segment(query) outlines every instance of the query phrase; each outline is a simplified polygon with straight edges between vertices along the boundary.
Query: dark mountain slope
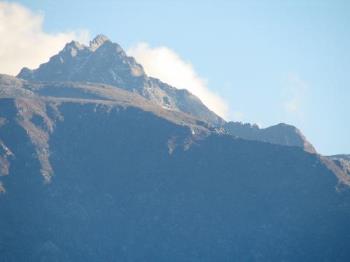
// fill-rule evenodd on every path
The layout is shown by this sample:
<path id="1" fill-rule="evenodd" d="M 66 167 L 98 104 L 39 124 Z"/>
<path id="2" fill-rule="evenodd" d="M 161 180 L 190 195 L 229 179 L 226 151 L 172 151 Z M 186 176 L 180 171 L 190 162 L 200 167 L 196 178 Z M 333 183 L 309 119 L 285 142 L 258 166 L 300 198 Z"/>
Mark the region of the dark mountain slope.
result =
<path id="1" fill-rule="evenodd" d="M 41 172 L 48 180 L 53 172 L 48 158 L 50 151 L 48 141 L 55 127 L 55 123 L 62 120 L 58 107 L 63 103 L 71 102 L 80 104 L 93 103 L 96 108 L 101 107 L 105 107 L 107 111 L 114 107 L 121 108 L 136 107 L 154 114 L 177 124 L 188 126 L 195 135 L 200 136 L 206 135 L 209 132 L 222 132 L 222 128 L 217 130 L 210 127 L 205 121 L 199 120 L 190 115 L 177 111 L 165 109 L 154 104 L 136 93 L 132 93 L 116 87 L 103 84 L 98 84 L 75 82 L 38 82 L 21 80 L 7 75 L 0 75 L 0 98 L 9 98 L 12 103 L 16 118 L 16 123 L 24 129 L 35 146 L 36 152 L 41 164 Z M 307 151 L 314 153 L 312 146 L 308 143 L 300 132 L 294 127 L 288 125 L 282 124 L 263 129 L 247 124 L 229 122 L 223 128 L 224 132 L 239 137 L 250 140 L 254 140 L 276 144 L 300 147 Z M 350 178 L 347 170 L 334 159 L 327 157 L 321 157 L 322 160 L 343 183 L 350 184 Z M 11 151 L 1 140 L 0 163 L 0 171 L 5 174 L 9 172 L 10 163 L 9 159 L 14 157 Z M 2 117 L 0 120 L 2 126 L 7 123 L 6 117 Z"/>
<path id="2" fill-rule="evenodd" d="M 189 115 L 176 111 L 167 110 L 154 104 L 137 94 L 128 92 L 124 90 L 110 86 L 98 84 L 87 84 L 76 82 L 32 82 L 24 81 L 11 77 L 2 75 L 0 78 L 0 126 L 1 130 L 9 130 L 10 133 L 13 127 L 12 123 L 18 128 L 23 129 L 34 146 L 35 152 L 41 165 L 40 173 L 49 181 L 53 172 L 49 159 L 50 151 L 49 143 L 50 137 L 53 132 L 58 121 L 63 121 L 64 119 L 59 110 L 60 105 L 67 103 L 73 103 L 82 105 L 87 104 L 94 105 L 95 111 L 102 108 L 107 114 L 111 109 L 124 110 L 129 107 L 135 107 L 151 113 L 179 125 L 186 125 L 191 131 L 191 133 L 201 136 L 213 130 L 208 124 Z M 2 139 L 0 132 L 0 174 L 8 174 L 11 163 L 10 159 L 15 158 L 11 148 L 6 145 L 8 139 Z"/>
<path id="3" fill-rule="evenodd" d="M 46 88 L 26 87 L 34 96 L 28 104 L 24 98 L 1 98 L 1 116 L 6 123 L 0 129 L 0 140 L 11 150 L 13 157 L 9 156 L 10 174 L 0 177 L 6 192 L 0 195 L 0 247 L 1 261 L 233 261 L 348 261 L 350 257 L 348 245 L 350 238 L 350 192 L 324 164 L 316 154 L 310 154 L 297 147 L 289 147 L 239 139 L 213 132 L 186 115 L 165 115 L 173 113 L 161 108 L 149 110 L 132 96 L 127 105 L 121 103 L 126 96 L 119 96 L 120 102 L 98 99 L 37 96 Z M 48 159 L 54 174 L 47 181 L 39 174 L 43 168 L 40 146 L 29 132 L 36 134 L 47 143 L 49 149 Z M 70 87 L 64 95 L 70 94 L 79 87 Z M 30 121 L 26 127 L 21 120 Z M 46 132 L 41 134 L 35 127 Z"/>

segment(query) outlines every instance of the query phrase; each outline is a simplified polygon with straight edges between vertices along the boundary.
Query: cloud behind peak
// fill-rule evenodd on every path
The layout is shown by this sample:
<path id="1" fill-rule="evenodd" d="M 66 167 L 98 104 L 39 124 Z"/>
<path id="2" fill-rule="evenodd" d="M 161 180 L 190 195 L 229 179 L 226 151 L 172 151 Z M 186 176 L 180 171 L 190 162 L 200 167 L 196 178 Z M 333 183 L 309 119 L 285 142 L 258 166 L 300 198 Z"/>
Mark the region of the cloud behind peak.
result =
<path id="1" fill-rule="evenodd" d="M 128 49 L 127 53 L 135 58 L 144 68 L 146 73 L 151 76 L 159 79 L 171 85 L 181 89 L 186 89 L 196 96 L 211 110 L 223 118 L 227 118 L 229 110 L 227 102 L 221 97 L 208 88 L 207 81 L 199 76 L 195 71 L 191 63 L 182 59 L 176 52 L 169 48 L 164 46 L 156 47 L 151 47 L 146 43 L 139 43 Z"/>
<path id="2" fill-rule="evenodd" d="M 22 67 L 36 68 L 50 57 L 59 51 L 68 42 L 74 39 L 85 43 L 89 37 L 89 33 L 85 30 L 53 33 L 48 33 L 43 30 L 43 26 L 44 18 L 43 14 L 34 12 L 20 4 L 7 2 L 0 2 L 0 73 L 15 75 L 19 72 Z"/>

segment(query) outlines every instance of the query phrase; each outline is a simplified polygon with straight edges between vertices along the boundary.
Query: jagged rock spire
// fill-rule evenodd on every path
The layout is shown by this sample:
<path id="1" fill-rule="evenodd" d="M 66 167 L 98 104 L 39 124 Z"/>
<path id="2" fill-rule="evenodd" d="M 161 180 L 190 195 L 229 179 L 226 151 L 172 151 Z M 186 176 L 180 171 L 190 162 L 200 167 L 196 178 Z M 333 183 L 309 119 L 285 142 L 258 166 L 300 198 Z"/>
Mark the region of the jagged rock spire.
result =
<path id="1" fill-rule="evenodd" d="M 93 40 L 91 40 L 89 45 L 90 49 L 94 51 L 95 50 L 97 49 L 103 44 L 107 41 L 110 41 L 108 37 L 102 34 L 97 35 Z"/>

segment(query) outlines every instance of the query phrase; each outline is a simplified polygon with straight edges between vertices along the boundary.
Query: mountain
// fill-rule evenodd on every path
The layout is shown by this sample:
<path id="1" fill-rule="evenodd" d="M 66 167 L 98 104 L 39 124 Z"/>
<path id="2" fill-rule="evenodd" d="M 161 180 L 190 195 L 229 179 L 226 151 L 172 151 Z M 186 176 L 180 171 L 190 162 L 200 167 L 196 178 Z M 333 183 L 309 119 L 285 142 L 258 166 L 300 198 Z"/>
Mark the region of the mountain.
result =
<path id="1" fill-rule="evenodd" d="M 240 122 L 229 122 L 224 124 L 224 129 L 230 134 L 244 139 L 260 141 L 265 142 L 287 146 L 294 146 L 303 148 L 306 151 L 312 153 L 316 153 L 315 149 L 310 142 L 308 142 L 303 134 L 296 127 L 286 124 L 282 123 L 266 128 L 260 128 L 256 125 L 254 125 L 247 123 L 244 124 Z"/>
<path id="2" fill-rule="evenodd" d="M 101 83 L 118 87 L 138 94 L 149 100 L 153 103 L 167 109 L 181 111 L 202 119 L 215 126 L 220 125 L 225 121 L 221 118 L 211 111 L 196 97 L 186 90 L 181 90 L 164 83 L 159 80 L 146 75 L 142 66 L 136 62 L 134 58 L 127 56 L 123 49 L 116 43 L 111 42 L 106 36 L 99 35 L 91 41 L 89 46 L 83 45 L 75 41 L 69 43 L 56 55 L 50 58 L 49 62 L 42 64 L 37 70 L 31 70 L 24 67 L 18 75 L 20 79 L 39 81 L 67 81 Z"/>
<path id="3" fill-rule="evenodd" d="M 102 83 L 121 88 L 138 94 L 158 105 L 168 110 L 184 112 L 209 123 L 215 127 L 221 128 L 227 133 L 241 138 L 266 142 L 284 145 L 301 147 L 310 152 L 316 152 L 312 145 L 305 138 L 299 130 L 292 126 L 282 124 L 262 130 L 248 124 L 244 124 L 237 122 L 231 122 L 227 123 L 220 117 L 210 110 L 196 97 L 186 90 L 180 90 L 156 79 L 146 75 L 142 66 L 136 62 L 134 58 L 127 56 L 123 49 L 116 43 L 111 42 L 105 35 L 98 35 L 91 41 L 89 46 L 83 45 L 75 41 L 68 43 L 63 50 L 56 55 L 50 58 L 48 62 L 41 65 L 38 69 L 32 70 L 24 67 L 18 75 L 18 78 L 34 81 L 64 81 L 98 83 Z"/>
<path id="4" fill-rule="evenodd" d="M 230 261 L 350 261 L 350 251 L 348 247 L 350 232 L 350 177 L 345 164 L 349 156 L 320 156 L 295 127 L 283 124 L 264 129 L 240 123 L 226 122 L 205 107 L 198 98 L 183 90 L 179 90 L 146 75 L 142 67 L 116 44 L 100 34 L 87 46 L 72 41 L 58 54 L 35 70 L 23 69 L 17 77 L 0 75 L 0 262 L 25 261 Z"/>
<path id="5" fill-rule="evenodd" d="M 77 82 L 27 81 L 1 74 L 0 79 L 0 233 L 0 247 L 1 261 L 164 261 L 348 261 L 350 257 L 348 245 L 350 230 L 350 196 L 348 176 L 339 176 L 322 156 L 304 151 L 302 147 L 286 146 L 237 138 L 212 127 L 207 122 L 180 111 L 167 109 L 134 92 L 104 84 Z"/>

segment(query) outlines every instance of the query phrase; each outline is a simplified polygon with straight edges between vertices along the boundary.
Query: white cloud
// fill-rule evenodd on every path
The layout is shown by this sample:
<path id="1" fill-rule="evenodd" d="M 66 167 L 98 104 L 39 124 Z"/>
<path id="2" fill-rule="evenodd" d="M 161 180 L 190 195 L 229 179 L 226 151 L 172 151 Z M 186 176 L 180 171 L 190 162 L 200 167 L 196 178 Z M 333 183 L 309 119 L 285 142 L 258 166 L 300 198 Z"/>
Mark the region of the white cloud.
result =
<path id="1" fill-rule="evenodd" d="M 40 64 L 47 61 L 49 57 L 50 57 L 62 49 L 65 44 L 73 39 L 83 42 L 87 42 L 89 37 L 88 31 L 77 31 L 65 32 L 50 34 L 43 31 L 43 26 L 44 16 L 41 14 L 35 13 L 20 4 L 5 2 L 0 2 L 0 73 L 16 75 L 22 67 L 36 68 Z"/>
<path id="2" fill-rule="evenodd" d="M 167 47 L 162 46 L 160 47 L 151 47 L 146 43 L 140 43 L 128 49 L 128 54 L 134 57 L 141 64 L 142 64 L 147 74 L 157 78 L 177 88 L 186 89 L 201 99 L 202 102 L 210 109 L 225 119 L 228 115 L 229 111 L 228 105 L 223 98 L 216 94 L 208 88 L 206 80 L 198 76 L 190 62 L 185 61 L 176 53 Z"/>

